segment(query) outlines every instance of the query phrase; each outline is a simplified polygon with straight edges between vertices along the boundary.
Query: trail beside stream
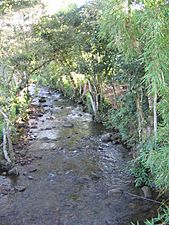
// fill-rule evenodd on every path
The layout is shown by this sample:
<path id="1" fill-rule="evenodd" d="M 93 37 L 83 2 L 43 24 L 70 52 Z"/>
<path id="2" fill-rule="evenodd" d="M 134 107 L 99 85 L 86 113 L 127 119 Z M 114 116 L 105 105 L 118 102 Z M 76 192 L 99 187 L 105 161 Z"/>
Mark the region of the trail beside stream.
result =
<path id="1" fill-rule="evenodd" d="M 0 225 L 128 225 L 131 221 L 144 220 L 154 214 L 156 208 L 154 203 L 132 196 L 126 193 L 139 194 L 138 190 L 134 189 L 133 178 L 127 173 L 125 169 L 129 160 L 128 151 L 120 145 L 113 145 L 111 142 L 105 143 L 101 141 L 101 137 L 105 131 L 101 124 L 94 122 L 91 115 L 82 111 L 81 106 L 73 103 L 69 100 L 63 97 L 59 92 L 51 91 L 46 88 L 40 88 L 38 96 L 33 99 L 31 107 L 40 109 L 36 116 L 32 114 L 29 121 L 29 142 L 15 154 L 18 154 L 17 161 L 20 174 L 17 178 L 0 176 Z M 3 191 L 5 186 L 6 192 Z"/>

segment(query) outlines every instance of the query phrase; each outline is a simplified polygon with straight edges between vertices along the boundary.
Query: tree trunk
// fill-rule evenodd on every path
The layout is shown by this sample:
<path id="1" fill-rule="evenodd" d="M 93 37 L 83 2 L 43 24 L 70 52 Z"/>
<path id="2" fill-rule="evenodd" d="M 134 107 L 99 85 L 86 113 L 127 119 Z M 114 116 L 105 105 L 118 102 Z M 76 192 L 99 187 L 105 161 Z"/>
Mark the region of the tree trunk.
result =
<path id="1" fill-rule="evenodd" d="M 153 110 L 154 114 L 153 112 L 154 115 L 154 132 L 155 144 L 157 140 L 157 93 L 155 90 L 154 98 L 154 102 L 153 107 L 154 105 Z"/>

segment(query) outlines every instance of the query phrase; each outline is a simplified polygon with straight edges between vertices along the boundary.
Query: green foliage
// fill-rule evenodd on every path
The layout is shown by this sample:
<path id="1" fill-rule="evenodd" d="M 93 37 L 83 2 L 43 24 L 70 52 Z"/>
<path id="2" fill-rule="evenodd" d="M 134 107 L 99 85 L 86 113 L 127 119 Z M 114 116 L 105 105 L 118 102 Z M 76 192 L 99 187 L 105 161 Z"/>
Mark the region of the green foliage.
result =
<path id="1" fill-rule="evenodd" d="M 0 14 L 6 13 L 10 10 L 17 10 L 22 8 L 26 8 L 34 6 L 36 4 L 40 3 L 40 1 L 38 0 L 4 0 L 0 2 Z"/>
<path id="2" fill-rule="evenodd" d="M 164 188 L 169 189 L 169 172 L 168 174 L 169 168 L 169 145 L 165 145 L 165 146 L 159 148 L 155 150 L 151 150 L 149 156 L 147 160 L 147 164 L 150 168 L 154 176 L 155 181 L 156 185 L 160 188 Z"/>
<path id="3" fill-rule="evenodd" d="M 135 103 L 131 93 L 128 93 L 124 96 L 122 97 L 125 99 L 119 99 L 119 104 L 122 105 L 120 109 L 110 109 L 107 117 L 103 124 L 105 124 L 107 128 L 112 129 L 118 130 L 120 133 L 122 140 L 128 144 L 128 146 L 132 146 L 133 144 L 137 142 L 138 138 L 138 133 L 136 128 L 137 126 L 137 119 Z"/>
<path id="4" fill-rule="evenodd" d="M 129 170 L 131 174 L 135 177 L 135 183 L 136 187 L 140 187 L 145 185 L 151 187 L 155 186 L 154 185 L 154 180 L 152 175 L 151 172 L 150 168 L 147 164 L 147 159 L 149 155 L 149 150 L 147 148 L 148 144 L 144 145 L 146 146 L 141 147 L 143 148 L 139 151 L 139 154 L 137 158 L 132 161 L 131 161 L 130 165 L 130 169 Z M 151 145 L 150 143 L 149 145 Z"/>

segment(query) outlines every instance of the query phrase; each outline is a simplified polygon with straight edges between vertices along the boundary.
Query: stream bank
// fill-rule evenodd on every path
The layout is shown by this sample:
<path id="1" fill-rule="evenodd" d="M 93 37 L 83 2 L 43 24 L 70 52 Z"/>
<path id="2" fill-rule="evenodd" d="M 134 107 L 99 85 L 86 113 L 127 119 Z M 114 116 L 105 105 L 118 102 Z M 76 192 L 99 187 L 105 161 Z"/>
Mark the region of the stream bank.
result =
<path id="1" fill-rule="evenodd" d="M 19 176 L 0 176 L 0 225 L 105 225 L 128 225 L 131 221 L 144 220 L 155 214 L 158 205 L 150 201 L 134 196 L 140 194 L 138 190 L 134 187 L 134 180 L 126 171 L 126 166 L 130 158 L 125 148 L 121 145 L 116 145 L 111 142 L 105 143 L 102 139 L 105 130 L 102 125 L 93 121 L 91 115 L 82 111 L 81 106 L 75 104 L 62 96 L 59 92 L 51 91 L 46 88 L 40 88 L 38 96 L 33 99 L 31 106 L 32 113 L 30 115 L 28 139 L 20 145 L 16 151 Z M 127 194 L 132 193 L 133 195 Z"/>

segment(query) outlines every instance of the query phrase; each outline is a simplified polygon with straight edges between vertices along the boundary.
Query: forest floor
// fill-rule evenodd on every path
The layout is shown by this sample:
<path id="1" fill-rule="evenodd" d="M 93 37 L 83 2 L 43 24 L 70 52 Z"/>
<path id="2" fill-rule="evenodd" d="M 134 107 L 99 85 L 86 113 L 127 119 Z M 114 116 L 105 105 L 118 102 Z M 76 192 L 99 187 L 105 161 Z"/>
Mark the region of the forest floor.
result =
<path id="1" fill-rule="evenodd" d="M 104 138 L 107 132 L 102 125 L 93 121 L 90 114 L 83 112 L 82 107 L 65 98 L 58 92 L 50 90 L 46 88 L 40 88 L 37 97 L 34 97 L 30 108 L 30 118 L 24 134 L 23 128 L 23 139 L 15 145 L 16 162 L 20 175 L 18 176 L 6 176 L 6 174 L 0 174 L 0 225 L 109 225 L 129 225 L 131 221 L 144 220 L 155 214 L 158 205 L 148 200 L 139 197 L 141 190 L 134 188 L 134 180 L 127 172 L 126 168 L 130 159 L 128 151 L 121 145 L 116 145 Z"/>

